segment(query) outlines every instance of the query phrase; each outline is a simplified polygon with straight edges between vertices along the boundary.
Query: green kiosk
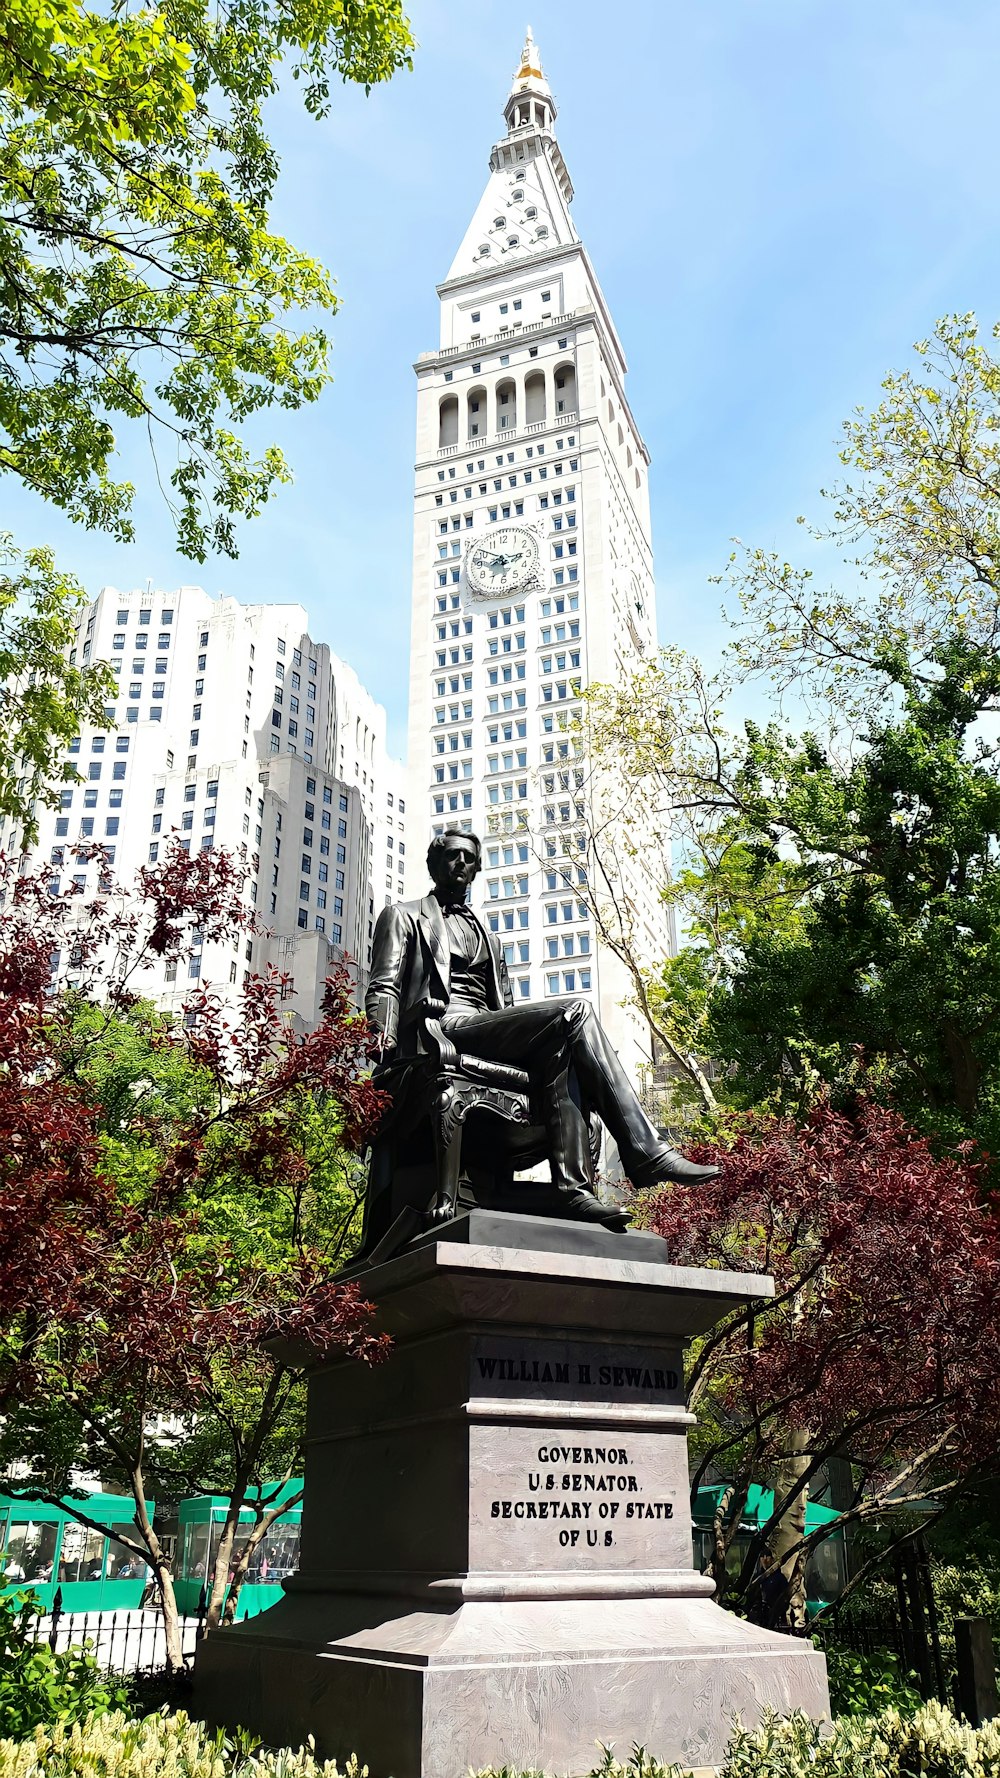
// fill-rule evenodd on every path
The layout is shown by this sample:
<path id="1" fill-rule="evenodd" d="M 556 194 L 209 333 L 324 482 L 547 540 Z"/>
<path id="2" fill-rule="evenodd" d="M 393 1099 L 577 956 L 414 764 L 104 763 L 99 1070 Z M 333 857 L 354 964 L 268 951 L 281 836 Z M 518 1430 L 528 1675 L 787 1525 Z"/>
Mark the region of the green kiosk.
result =
<path id="1" fill-rule="evenodd" d="M 0 1549 L 4 1554 L 3 1588 L 31 1587 L 46 1612 L 51 1610 L 57 1589 L 61 1591 L 63 1609 L 68 1612 L 138 1608 L 151 1570 L 120 1539 L 137 1540 L 129 1497 L 109 1494 L 92 1494 L 77 1503 L 102 1529 L 83 1526 L 68 1512 L 70 1497 L 55 1505 L 10 1495 L 0 1495 Z M 155 1503 L 147 1501 L 147 1510 L 152 1517 Z"/>
<path id="2" fill-rule="evenodd" d="M 184 1615 L 198 1616 L 215 1562 L 230 1501 L 223 1495 L 200 1495 L 181 1500 L 178 1510 L 178 1538 L 175 1568 L 175 1587 L 179 1610 Z M 237 1621 L 260 1614 L 281 1597 L 280 1582 L 297 1568 L 301 1513 L 300 1499 L 273 1523 L 251 1560 L 247 1578 L 240 1590 L 236 1613 Z M 300 1493 L 303 1481 L 293 1478 L 277 1490 L 269 1484 L 249 1495 L 251 1503 L 262 1496 L 267 1510 Z M 240 1523 L 244 1533 L 252 1529 L 256 1515 L 252 1503 L 241 1510 Z"/>
<path id="3" fill-rule="evenodd" d="M 844 1533 L 840 1529 L 816 1546 L 809 1558 L 806 1569 L 807 1615 L 812 1617 L 838 1596 L 848 1581 Z M 774 1509 L 774 1493 L 753 1484 L 749 1490 L 740 1525 L 730 1547 L 727 1567 L 737 1574 L 742 1567 L 753 1537 L 761 1526 L 767 1524 Z M 694 1555 L 696 1564 L 704 1568 L 710 1556 L 712 1521 L 726 1489 L 718 1485 L 701 1487 L 697 1491 L 693 1515 Z M 806 1506 L 805 1527 L 807 1534 L 817 1529 L 821 1524 L 836 1521 L 841 1513 L 809 1499 Z"/>

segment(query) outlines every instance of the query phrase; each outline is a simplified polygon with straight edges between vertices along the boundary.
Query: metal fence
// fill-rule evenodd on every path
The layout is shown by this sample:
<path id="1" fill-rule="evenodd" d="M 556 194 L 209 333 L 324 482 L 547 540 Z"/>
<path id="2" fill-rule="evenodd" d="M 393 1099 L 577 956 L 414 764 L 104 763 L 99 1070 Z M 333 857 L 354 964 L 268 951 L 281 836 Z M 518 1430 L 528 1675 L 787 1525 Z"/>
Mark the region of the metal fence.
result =
<path id="1" fill-rule="evenodd" d="M 142 1608 L 87 1612 L 62 1611 L 57 1594 L 52 1613 L 37 1621 L 36 1636 L 56 1652 L 86 1646 L 103 1671 L 115 1677 L 162 1670 L 166 1668 L 166 1643 L 162 1614 L 154 1608 Z M 203 1632 L 203 1617 L 180 1619 L 182 1650 L 187 1664 L 191 1667 L 197 1643 Z"/>
<path id="2" fill-rule="evenodd" d="M 822 1640 L 831 1648 L 866 1655 L 888 1652 L 896 1656 L 903 1672 L 912 1674 L 923 1697 L 949 1703 L 952 1690 L 942 1653 L 941 1635 L 928 1554 L 923 1538 L 917 1536 L 895 1554 L 884 1578 L 892 1582 L 893 1595 L 859 1605 L 855 1598 L 843 1613 L 836 1607 L 820 1621 Z"/>

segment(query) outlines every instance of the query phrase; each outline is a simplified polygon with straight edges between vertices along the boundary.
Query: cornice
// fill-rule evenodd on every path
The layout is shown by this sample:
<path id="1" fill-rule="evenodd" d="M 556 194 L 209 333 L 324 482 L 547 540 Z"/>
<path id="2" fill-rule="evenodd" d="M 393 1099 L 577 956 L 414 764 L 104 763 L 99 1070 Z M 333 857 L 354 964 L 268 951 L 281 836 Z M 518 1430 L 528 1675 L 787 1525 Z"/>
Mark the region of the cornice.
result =
<path id="1" fill-rule="evenodd" d="M 440 298 L 450 295 L 464 288 L 470 288 L 494 281 L 532 267 L 549 265 L 566 256 L 585 252 L 582 243 L 578 239 L 538 251 L 526 252 L 523 256 L 504 264 L 483 262 L 481 267 L 438 284 L 435 289 Z"/>

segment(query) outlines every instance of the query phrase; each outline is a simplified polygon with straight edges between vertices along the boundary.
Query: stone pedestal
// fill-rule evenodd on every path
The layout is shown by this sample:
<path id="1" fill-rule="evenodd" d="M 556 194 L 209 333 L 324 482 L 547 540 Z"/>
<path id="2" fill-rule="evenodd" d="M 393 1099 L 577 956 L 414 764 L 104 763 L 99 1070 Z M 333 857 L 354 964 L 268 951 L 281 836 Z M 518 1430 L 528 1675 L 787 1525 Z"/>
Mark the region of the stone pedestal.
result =
<path id="1" fill-rule="evenodd" d="M 395 1347 L 378 1370 L 339 1360 L 311 1375 L 301 1568 L 268 1613 L 206 1639 L 196 1662 L 196 1710 L 213 1722 L 251 1727 L 271 1744 L 299 1743 L 310 1733 L 325 1756 L 357 1754 L 377 1778 L 456 1778 L 485 1765 L 584 1774 L 596 1763 L 601 1740 L 624 1752 L 637 1740 L 661 1759 L 703 1768 L 721 1760 L 734 1715 L 754 1722 L 765 1705 L 828 1714 L 825 1662 L 810 1646 L 747 1624 L 713 1604 L 710 1583 L 693 1571 L 681 1345 L 739 1303 L 771 1294 L 769 1279 L 671 1266 L 659 1238 L 477 1211 L 364 1277 Z"/>

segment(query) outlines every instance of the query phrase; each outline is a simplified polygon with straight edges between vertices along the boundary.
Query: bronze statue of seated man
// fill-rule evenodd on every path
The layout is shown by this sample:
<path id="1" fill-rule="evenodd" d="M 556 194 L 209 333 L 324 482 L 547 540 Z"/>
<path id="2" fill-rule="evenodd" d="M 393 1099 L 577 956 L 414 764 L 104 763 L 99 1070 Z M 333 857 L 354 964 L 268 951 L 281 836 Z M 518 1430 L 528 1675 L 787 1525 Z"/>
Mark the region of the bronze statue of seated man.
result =
<path id="1" fill-rule="evenodd" d="M 368 1018 L 381 1036 L 383 1063 L 408 1046 L 406 1040 L 431 1004 L 445 1034 L 459 1049 L 482 1060 L 511 1065 L 526 1072 L 545 1135 L 553 1191 L 545 1203 L 545 1213 L 620 1229 L 627 1225 L 627 1212 L 600 1203 L 594 1189 L 587 1107 L 597 1114 L 615 1141 L 626 1176 L 637 1187 L 668 1181 L 696 1182 L 714 1177 L 718 1168 L 696 1165 L 662 1142 L 646 1115 L 589 1001 L 578 997 L 515 1005 L 500 943 L 468 905 L 467 892 L 481 866 L 481 844 L 473 834 L 449 830 L 432 840 L 426 860 L 435 887 L 423 900 L 384 907 L 376 926 L 366 1004 Z"/>

